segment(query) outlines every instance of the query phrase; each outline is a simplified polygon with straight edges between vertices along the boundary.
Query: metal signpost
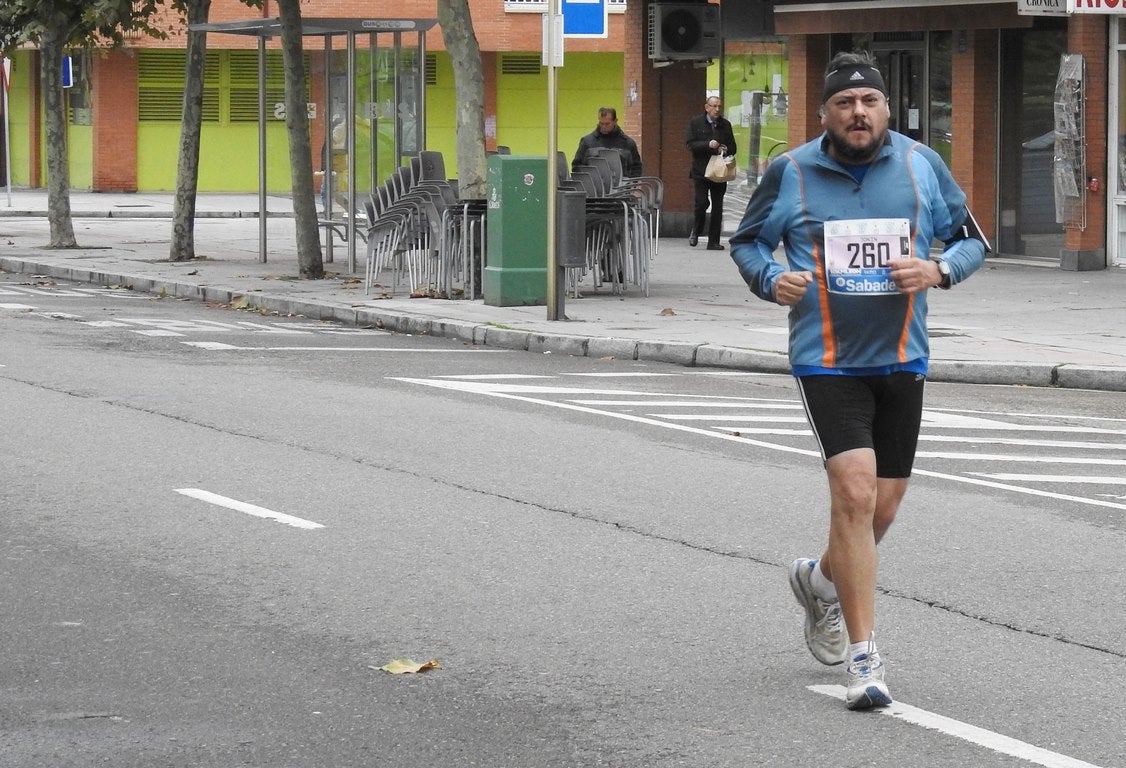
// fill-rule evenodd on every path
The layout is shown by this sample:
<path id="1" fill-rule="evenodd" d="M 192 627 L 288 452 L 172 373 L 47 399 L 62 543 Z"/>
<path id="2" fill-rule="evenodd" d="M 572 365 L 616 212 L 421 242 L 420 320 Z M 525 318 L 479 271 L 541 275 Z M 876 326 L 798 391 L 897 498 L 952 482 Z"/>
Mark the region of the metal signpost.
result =
<path id="1" fill-rule="evenodd" d="M 606 0 L 550 0 L 548 12 L 544 17 L 543 32 L 543 64 L 548 68 L 548 133 L 547 166 L 548 179 L 547 194 L 547 317 L 548 321 L 565 319 L 563 308 L 563 291 L 557 282 L 564 278 L 558 265 L 557 242 L 558 224 L 557 220 L 558 176 L 556 172 L 557 138 L 557 106 L 558 88 L 555 69 L 563 66 L 563 39 L 567 37 L 606 37 L 608 33 L 608 12 Z"/>

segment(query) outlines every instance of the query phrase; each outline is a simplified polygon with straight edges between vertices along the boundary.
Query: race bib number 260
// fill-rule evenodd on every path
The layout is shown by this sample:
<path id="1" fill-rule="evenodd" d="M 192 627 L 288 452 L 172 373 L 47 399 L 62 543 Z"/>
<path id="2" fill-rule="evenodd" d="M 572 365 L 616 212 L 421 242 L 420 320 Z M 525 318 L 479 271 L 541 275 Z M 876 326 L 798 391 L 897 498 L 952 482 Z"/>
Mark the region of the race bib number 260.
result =
<path id="1" fill-rule="evenodd" d="M 907 219 L 855 219 L 851 220 L 834 220 L 825 222 L 824 233 L 828 287 L 831 292 L 855 295 L 883 295 L 897 293 L 888 264 L 891 259 L 911 256 L 910 224 Z"/>

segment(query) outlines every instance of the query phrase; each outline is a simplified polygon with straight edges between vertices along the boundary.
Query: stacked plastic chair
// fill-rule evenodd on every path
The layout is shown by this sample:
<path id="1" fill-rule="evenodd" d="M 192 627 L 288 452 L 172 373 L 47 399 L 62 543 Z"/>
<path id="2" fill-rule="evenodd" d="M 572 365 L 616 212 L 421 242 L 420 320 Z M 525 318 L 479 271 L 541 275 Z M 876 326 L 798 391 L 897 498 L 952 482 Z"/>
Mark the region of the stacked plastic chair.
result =
<path id="1" fill-rule="evenodd" d="M 424 157 L 438 153 L 420 153 L 406 165 L 399 167 L 372 193 L 368 210 L 370 222 L 367 232 L 367 260 L 364 292 L 370 293 L 377 277 L 388 267 L 394 270 L 393 291 L 398 289 L 399 281 L 406 278 L 411 296 L 439 296 L 448 282 L 443 272 L 444 256 L 446 251 L 444 223 L 447 210 L 458 202 L 455 189 L 445 178 L 428 178 L 435 164 L 433 157 Z"/>
<path id="2" fill-rule="evenodd" d="M 663 200 L 663 184 L 658 177 L 624 177 L 620 155 L 614 150 L 595 149 L 589 153 L 584 163 L 573 168 L 569 179 L 559 184 L 586 192 L 587 260 L 586 270 L 591 273 L 596 287 L 609 283 L 616 294 L 624 291 L 627 284 L 637 285 L 647 296 L 649 288 L 649 267 L 658 247 L 660 228 L 660 213 Z M 576 275 L 568 281 L 575 292 L 582 275 Z"/>

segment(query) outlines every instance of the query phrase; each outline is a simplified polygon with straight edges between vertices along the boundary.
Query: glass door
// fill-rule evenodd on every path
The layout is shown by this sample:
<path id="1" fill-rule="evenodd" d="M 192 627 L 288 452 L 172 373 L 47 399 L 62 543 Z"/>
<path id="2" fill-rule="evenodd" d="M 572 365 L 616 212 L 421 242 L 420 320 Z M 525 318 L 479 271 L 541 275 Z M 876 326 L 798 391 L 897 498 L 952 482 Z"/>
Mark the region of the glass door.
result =
<path id="1" fill-rule="evenodd" d="M 1064 243 L 1063 225 L 1057 222 L 1053 178 L 1055 145 L 1054 124 L 1054 95 L 1061 54 L 1066 51 L 1066 29 L 1060 24 L 1050 27 L 1040 21 L 1034 29 L 1013 29 L 1000 31 L 1000 83 L 998 103 L 999 159 L 997 254 L 1047 260 L 1057 260 Z"/>
<path id="2" fill-rule="evenodd" d="M 891 129 L 924 143 L 929 143 L 929 118 L 925 53 L 923 40 L 907 48 L 903 47 L 883 49 L 874 45 L 874 52 L 887 79 L 889 94 L 890 120 L 888 125 Z M 899 41 L 894 45 L 903 46 L 905 41 Z"/>

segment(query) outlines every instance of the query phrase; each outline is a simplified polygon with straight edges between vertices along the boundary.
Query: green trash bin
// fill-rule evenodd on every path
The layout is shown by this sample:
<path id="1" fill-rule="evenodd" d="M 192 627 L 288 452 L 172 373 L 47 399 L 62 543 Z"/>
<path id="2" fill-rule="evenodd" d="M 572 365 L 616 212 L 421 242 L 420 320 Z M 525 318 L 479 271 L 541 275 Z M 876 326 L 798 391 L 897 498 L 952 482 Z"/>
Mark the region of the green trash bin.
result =
<path id="1" fill-rule="evenodd" d="M 546 157 L 497 154 L 488 157 L 486 193 L 487 265 L 483 271 L 482 284 L 485 304 L 495 306 L 547 304 L 547 222 L 548 166 Z"/>

